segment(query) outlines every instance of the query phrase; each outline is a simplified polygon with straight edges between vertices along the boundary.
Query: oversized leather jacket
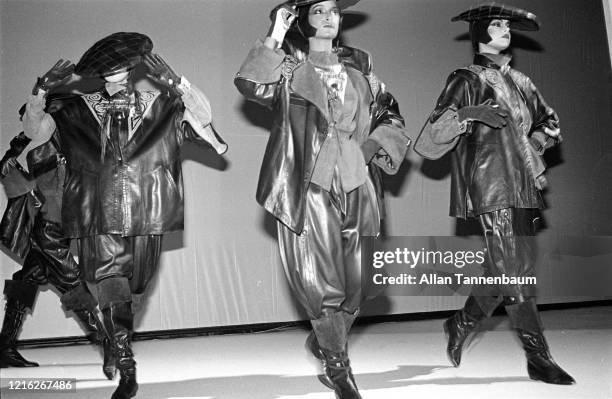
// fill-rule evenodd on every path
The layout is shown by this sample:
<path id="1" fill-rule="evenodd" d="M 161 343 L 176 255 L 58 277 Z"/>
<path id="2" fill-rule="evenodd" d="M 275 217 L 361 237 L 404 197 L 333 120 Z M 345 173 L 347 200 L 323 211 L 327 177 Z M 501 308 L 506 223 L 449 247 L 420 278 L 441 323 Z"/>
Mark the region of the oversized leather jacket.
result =
<path id="1" fill-rule="evenodd" d="M 0 241 L 16 255 L 23 258 L 30 249 L 31 237 L 35 224 L 36 218 L 41 218 L 47 222 L 54 223 L 60 223 L 61 197 L 65 169 L 63 156 L 58 153 L 56 143 L 51 140 L 29 151 L 27 158 L 29 172 L 24 170 L 16 159 L 24 150 L 30 141 L 22 132 L 10 141 L 10 148 L 0 162 L 0 178 L 7 194 L 8 202 L 0 224 Z M 34 235 L 48 234 L 46 231 L 37 231 Z"/>
<path id="2" fill-rule="evenodd" d="M 273 51 L 259 43 L 250 52 L 237 75 L 234 82 L 238 89 L 246 98 L 271 108 L 276 112 L 260 172 L 256 196 L 258 203 L 285 225 L 298 234 L 302 232 L 304 221 L 304 201 L 318 153 L 327 135 L 331 119 L 329 115 L 326 90 L 311 63 L 298 61 L 281 50 Z M 404 123 L 395 100 L 373 74 L 370 56 L 361 50 L 345 47 L 339 49 L 338 55 L 359 95 L 361 111 L 357 119 L 356 139 L 361 146 L 368 140 L 374 140 L 381 149 L 369 165 L 370 175 L 377 190 L 379 205 L 382 212 L 382 187 L 380 169 L 389 174 L 396 173 L 405 156 L 410 141 L 404 132 Z"/>
<path id="3" fill-rule="evenodd" d="M 140 92 L 149 103 L 139 126 L 123 148 L 116 148 L 109 143 L 102 152 L 100 123 L 84 96 L 70 95 L 48 99 L 47 111 L 53 118 L 57 127 L 55 137 L 67 161 L 66 176 L 63 192 L 62 222 L 65 233 L 69 236 L 75 238 L 100 234 L 117 234 L 126 236 L 160 234 L 183 228 L 183 187 L 181 163 L 179 150 L 184 140 L 205 141 L 193 132 L 188 123 L 183 123 L 184 104 L 179 96 L 155 92 Z M 99 92 L 89 96 L 103 95 Z"/>
<path id="4" fill-rule="evenodd" d="M 502 68 L 485 55 L 476 54 L 473 65 L 455 71 L 451 74 L 434 110 L 415 145 L 416 151 L 427 158 L 437 158 L 452 148 L 452 158 L 450 216 L 465 218 L 510 207 L 521 208 L 543 208 L 543 203 L 540 192 L 541 186 L 538 182 L 543 180 L 544 165 L 539 156 L 548 148 L 561 140 L 558 118 L 553 109 L 548 106 L 531 80 L 523 74 L 509 67 Z M 465 106 L 478 105 L 491 101 L 507 112 L 507 125 L 498 130 L 481 123 L 473 122 L 458 124 L 456 111 Z M 432 143 L 431 157 L 420 143 L 425 141 Z M 440 134 L 454 138 L 447 142 L 436 141 L 436 136 Z"/>

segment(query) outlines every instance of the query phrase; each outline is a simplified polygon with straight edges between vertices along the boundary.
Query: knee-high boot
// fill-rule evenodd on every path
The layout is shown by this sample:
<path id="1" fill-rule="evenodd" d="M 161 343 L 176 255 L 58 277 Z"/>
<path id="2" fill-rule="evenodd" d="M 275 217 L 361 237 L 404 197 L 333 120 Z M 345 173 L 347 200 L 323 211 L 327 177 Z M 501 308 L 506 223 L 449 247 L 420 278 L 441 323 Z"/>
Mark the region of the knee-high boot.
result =
<path id="1" fill-rule="evenodd" d="M 63 294 L 60 300 L 66 310 L 73 311 L 75 315 L 80 322 L 87 334 L 88 339 L 93 343 L 101 346 L 103 353 L 103 372 L 108 379 L 112 380 L 116 374 L 115 360 L 112 351 L 110 337 L 98 315 L 96 308 L 97 304 L 95 299 L 86 287 L 85 282 L 81 284 L 69 291 Z"/>
<path id="2" fill-rule="evenodd" d="M 15 367 L 38 367 L 38 363 L 29 361 L 22 357 L 16 348 L 16 342 L 27 310 L 32 308 L 36 295 L 38 289 L 37 285 L 29 282 L 17 280 L 5 280 L 4 294 L 7 298 L 6 309 L 2 326 L 0 333 L 0 368 Z"/>
<path id="3" fill-rule="evenodd" d="M 534 300 L 524 300 L 512 305 L 508 305 L 505 307 L 514 328 L 524 348 L 527 360 L 528 374 L 531 379 L 538 380 L 551 384 L 570 385 L 576 382 L 570 375 L 557 365 L 551 356 L 549 350 L 547 343 L 543 335 L 541 322 L 538 313 Z"/>
<path id="4" fill-rule="evenodd" d="M 450 362 L 456 367 L 460 365 L 463 347 L 469 335 L 477 326 L 480 322 L 490 316 L 495 309 L 501 302 L 501 298 L 495 297 L 481 297 L 469 296 L 463 308 L 458 311 L 445 321 L 443 327 L 448 340 L 447 353 Z"/>
<path id="5" fill-rule="evenodd" d="M 334 388 L 334 383 L 329 377 L 327 369 L 328 369 L 325 357 L 319 345 L 314 329 L 307 335 L 306 343 L 306 347 L 311 353 L 315 357 L 321 361 L 324 373 L 318 377 L 323 385 L 333 390 Z M 344 320 L 345 329 L 347 334 L 350 330 L 358 314 L 358 310 L 353 313 L 342 311 L 340 313 Z"/>
<path id="6" fill-rule="evenodd" d="M 130 302 L 118 302 L 102 309 L 103 318 L 105 326 L 111 337 L 111 342 L 114 355 L 116 360 L 115 364 L 120 374 L 120 380 L 119 385 L 110 399 L 128 399 L 133 397 L 137 394 L 138 386 L 136 379 L 136 365 L 130 343 L 133 326 L 133 315 Z"/>
<path id="7" fill-rule="evenodd" d="M 318 345 L 320 353 L 323 359 L 326 377 L 329 379 L 338 399 L 361 399 L 361 396 L 356 385 L 348 357 L 347 342 L 348 333 L 347 326 L 343 312 L 335 312 L 315 320 L 311 321 Z"/>

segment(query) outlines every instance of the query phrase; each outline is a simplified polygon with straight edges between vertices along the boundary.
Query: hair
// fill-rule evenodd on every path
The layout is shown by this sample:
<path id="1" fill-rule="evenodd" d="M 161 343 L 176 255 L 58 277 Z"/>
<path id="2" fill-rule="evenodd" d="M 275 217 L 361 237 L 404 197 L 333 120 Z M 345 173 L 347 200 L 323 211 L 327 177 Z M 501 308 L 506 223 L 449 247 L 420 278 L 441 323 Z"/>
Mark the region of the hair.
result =
<path id="1" fill-rule="evenodd" d="M 492 39 L 488 33 L 488 29 L 490 22 L 494 19 L 482 19 L 470 22 L 470 36 L 474 52 L 479 52 L 479 43 L 489 43 Z"/>

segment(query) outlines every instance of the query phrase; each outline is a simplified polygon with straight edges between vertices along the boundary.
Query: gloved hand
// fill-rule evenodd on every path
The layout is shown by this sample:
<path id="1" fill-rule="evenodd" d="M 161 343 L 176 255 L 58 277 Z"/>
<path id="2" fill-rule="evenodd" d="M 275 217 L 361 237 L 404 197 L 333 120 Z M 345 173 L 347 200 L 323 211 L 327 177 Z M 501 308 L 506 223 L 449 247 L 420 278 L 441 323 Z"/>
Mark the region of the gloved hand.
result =
<path id="1" fill-rule="evenodd" d="M 505 111 L 499 109 L 499 105 L 495 104 L 490 100 L 488 100 L 484 103 L 476 106 L 467 106 L 460 108 L 457 112 L 459 122 L 467 121 L 468 122 L 473 121 L 482 123 L 495 129 L 499 129 L 507 125 L 506 119 L 508 115 Z"/>
<path id="2" fill-rule="evenodd" d="M 33 88 L 32 93 L 33 95 L 37 95 L 40 89 L 46 92 L 64 83 L 73 74 L 75 66 L 71 61 L 60 59 L 56 63 L 50 70 L 45 73 L 42 77 L 38 78 L 36 83 Z"/>
<path id="3" fill-rule="evenodd" d="M 297 13 L 295 9 L 285 4 L 281 5 L 272 10 L 271 15 L 273 22 L 270 28 L 268 36 L 276 41 L 277 48 L 281 46 L 284 40 L 286 34 L 297 17 Z"/>
<path id="4" fill-rule="evenodd" d="M 148 53 L 144 57 L 144 63 L 149 69 L 147 76 L 157 83 L 158 83 L 166 87 L 179 94 L 184 94 L 178 89 L 181 79 L 163 59 L 162 57 L 157 54 Z"/>

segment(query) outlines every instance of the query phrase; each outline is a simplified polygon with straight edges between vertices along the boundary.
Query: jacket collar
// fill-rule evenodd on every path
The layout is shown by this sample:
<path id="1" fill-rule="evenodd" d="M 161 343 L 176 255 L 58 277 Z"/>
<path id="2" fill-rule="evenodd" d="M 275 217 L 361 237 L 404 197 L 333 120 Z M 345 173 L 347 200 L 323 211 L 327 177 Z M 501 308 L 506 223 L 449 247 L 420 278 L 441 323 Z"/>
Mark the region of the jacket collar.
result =
<path id="1" fill-rule="evenodd" d="M 328 109 L 327 92 L 325 87 L 318 74 L 310 62 L 303 62 L 295 68 L 290 84 L 292 91 L 317 107 L 327 120 L 330 120 Z M 338 50 L 338 56 L 340 63 L 344 65 L 349 73 L 348 68 L 352 68 L 365 75 L 371 73 L 371 64 L 369 54 L 361 50 L 348 47 L 340 47 Z"/>
<path id="2" fill-rule="evenodd" d="M 487 68 L 500 69 L 510 65 L 509 64 L 511 60 L 511 56 L 507 55 L 501 55 L 482 53 L 475 54 L 473 63 Z"/>

